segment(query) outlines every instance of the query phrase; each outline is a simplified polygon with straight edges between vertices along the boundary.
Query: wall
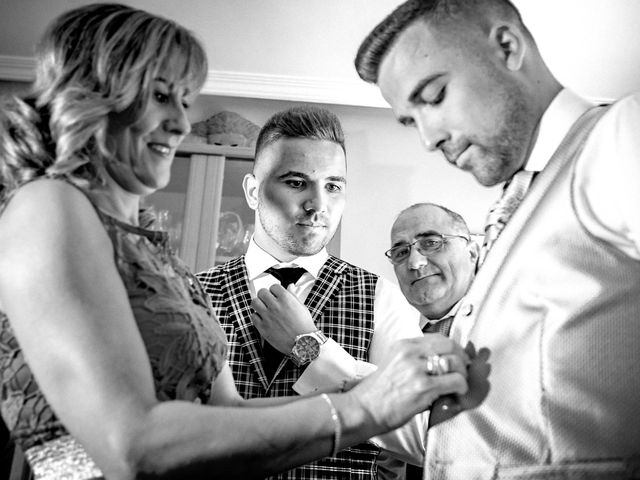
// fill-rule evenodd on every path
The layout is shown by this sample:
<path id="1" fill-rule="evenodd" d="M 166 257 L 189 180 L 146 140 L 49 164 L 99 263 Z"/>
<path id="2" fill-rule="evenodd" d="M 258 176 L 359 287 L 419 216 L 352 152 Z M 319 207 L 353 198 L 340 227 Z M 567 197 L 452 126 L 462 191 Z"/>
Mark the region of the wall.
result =
<path id="1" fill-rule="evenodd" d="M 523 17 L 535 38 L 546 62 L 560 81 L 582 95 L 596 99 L 617 99 L 632 92 L 640 90 L 640 29 L 637 24 L 640 17 L 640 0 L 513 0 L 520 10 Z"/>

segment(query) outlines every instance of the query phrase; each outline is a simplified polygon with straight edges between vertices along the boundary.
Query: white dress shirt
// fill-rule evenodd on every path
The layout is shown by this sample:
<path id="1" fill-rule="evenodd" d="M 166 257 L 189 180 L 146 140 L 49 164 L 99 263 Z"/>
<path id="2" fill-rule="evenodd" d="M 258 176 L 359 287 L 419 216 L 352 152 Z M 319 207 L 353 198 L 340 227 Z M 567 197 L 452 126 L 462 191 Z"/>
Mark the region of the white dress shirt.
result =
<path id="1" fill-rule="evenodd" d="M 293 387 L 296 392 L 302 395 L 339 389 L 345 385 L 350 386 L 377 369 L 377 365 L 384 365 L 386 357 L 394 353 L 394 343 L 400 339 L 418 337 L 422 335 L 419 325 L 419 312 L 408 303 L 398 287 L 389 281 L 379 277 L 376 287 L 374 303 L 374 329 L 369 350 L 369 363 L 358 360 L 349 355 L 338 343 L 330 339 L 321 346 L 318 358 L 310 363 Z M 308 270 L 293 286 L 293 292 L 303 303 L 308 295 L 322 267 L 328 258 L 328 254 L 325 249 L 314 255 L 299 257 L 289 262 L 280 262 L 257 245 L 252 237 L 245 258 L 252 298 L 256 297 L 256 292 L 263 288 L 268 288 L 279 281 L 264 271 L 272 267 L 298 266 Z M 424 456 L 428 418 L 428 413 L 417 416 L 405 426 L 391 433 L 372 439 L 374 443 L 391 452 L 398 458 L 408 462 L 420 464 Z"/>
<path id="2" fill-rule="evenodd" d="M 444 315 L 438 319 L 430 319 L 424 315 L 420 314 L 419 323 L 420 329 L 423 330 L 427 324 L 435 324 L 450 317 L 455 316 L 459 309 L 462 303 L 464 296 Z"/>

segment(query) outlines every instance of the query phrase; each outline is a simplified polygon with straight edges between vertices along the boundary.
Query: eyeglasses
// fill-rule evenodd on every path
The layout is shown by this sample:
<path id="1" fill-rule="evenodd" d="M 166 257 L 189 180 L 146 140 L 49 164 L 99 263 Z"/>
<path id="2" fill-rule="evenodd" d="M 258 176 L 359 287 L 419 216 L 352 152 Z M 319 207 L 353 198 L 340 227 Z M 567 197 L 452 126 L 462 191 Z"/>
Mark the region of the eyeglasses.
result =
<path id="1" fill-rule="evenodd" d="M 439 251 L 448 240 L 454 238 L 461 238 L 469 242 L 469 238 L 465 236 L 434 233 L 419 238 L 410 244 L 398 245 L 386 251 L 385 254 L 393 264 L 400 264 L 409 258 L 413 246 L 416 246 L 417 250 L 423 255 L 432 254 Z"/>

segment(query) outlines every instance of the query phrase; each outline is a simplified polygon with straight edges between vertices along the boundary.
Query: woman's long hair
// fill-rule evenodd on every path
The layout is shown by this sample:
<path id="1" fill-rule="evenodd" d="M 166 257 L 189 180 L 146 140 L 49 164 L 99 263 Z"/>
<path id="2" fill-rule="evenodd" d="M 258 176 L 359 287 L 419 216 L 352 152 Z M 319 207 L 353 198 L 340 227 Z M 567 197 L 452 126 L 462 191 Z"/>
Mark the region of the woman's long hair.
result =
<path id="1" fill-rule="evenodd" d="M 110 114 L 124 112 L 133 124 L 138 119 L 150 97 L 153 81 L 161 71 L 173 77 L 166 81 L 174 81 L 192 91 L 198 90 L 205 81 L 207 69 L 206 55 L 199 41 L 187 30 L 173 22 L 141 10 L 118 4 L 96 4 L 72 10 L 58 17 L 49 27 L 38 46 L 36 79 L 31 92 L 23 98 L 13 96 L 6 99 L 0 109 L 0 200 L 11 191 L 32 178 L 45 175 L 65 175 L 85 188 L 103 182 L 104 162 L 113 159 L 106 138 Z"/>

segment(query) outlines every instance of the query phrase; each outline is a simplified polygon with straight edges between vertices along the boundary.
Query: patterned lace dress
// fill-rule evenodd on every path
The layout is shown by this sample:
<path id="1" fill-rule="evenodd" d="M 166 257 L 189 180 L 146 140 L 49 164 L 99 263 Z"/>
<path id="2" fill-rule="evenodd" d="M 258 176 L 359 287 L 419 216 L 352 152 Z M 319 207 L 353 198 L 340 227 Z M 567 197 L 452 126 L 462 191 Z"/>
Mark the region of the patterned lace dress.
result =
<path id="1" fill-rule="evenodd" d="M 227 355 L 227 345 L 224 333 L 211 312 L 208 298 L 196 279 L 170 249 L 167 233 L 129 225 L 96 210 L 113 244 L 117 267 L 128 292 L 130 303 L 151 363 L 157 397 L 161 402 L 175 399 L 205 403 L 209 396 L 212 382 L 221 370 Z M 83 479 L 101 477 L 101 473 L 79 444 L 72 438 L 53 412 L 26 363 L 7 316 L 0 310 L 0 379 L 1 393 L 0 404 L 2 416 L 16 443 L 22 447 L 37 479 Z"/>

